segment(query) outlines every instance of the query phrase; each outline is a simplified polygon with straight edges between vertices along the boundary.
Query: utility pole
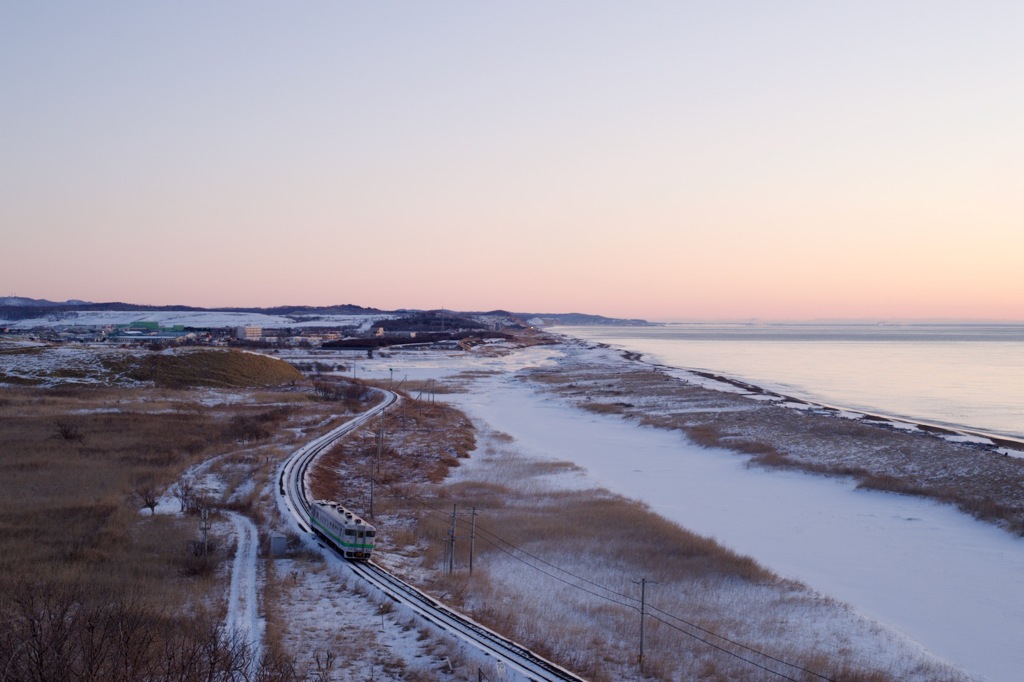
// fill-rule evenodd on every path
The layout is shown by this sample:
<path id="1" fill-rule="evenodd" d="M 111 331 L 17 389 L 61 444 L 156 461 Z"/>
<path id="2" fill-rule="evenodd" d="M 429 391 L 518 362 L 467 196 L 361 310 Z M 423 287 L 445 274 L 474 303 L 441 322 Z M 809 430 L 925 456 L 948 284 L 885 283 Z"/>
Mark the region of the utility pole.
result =
<path id="1" fill-rule="evenodd" d="M 645 600 L 646 583 L 657 584 L 644 578 L 639 581 L 632 581 L 636 584 L 641 584 L 640 631 L 640 639 L 638 665 L 642 675 L 644 671 L 644 663 L 645 615 L 645 610 L 646 598 Z"/>
<path id="2" fill-rule="evenodd" d="M 385 431 L 385 425 L 384 421 L 386 413 L 386 410 L 382 410 L 379 427 L 377 456 L 376 461 L 376 468 L 378 474 L 382 457 L 382 453 Z"/>
<path id="3" fill-rule="evenodd" d="M 456 511 L 457 505 L 453 503 L 453 509 L 449 534 L 449 560 L 448 573 L 452 575 L 454 568 L 455 545 L 456 529 Z"/>
<path id="4" fill-rule="evenodd" d="M 200 527 L 203 537 L 203 557 L 207 556 L 208 552 L 208 532 L 210 528 L 209 517 L 209 509 L 204 507 L 201 511 L 201 523 Z"/>
<path id="5" fill-rule="evenodd" d="M 471 521 L 470 550 L 469 551 L 469 573 L 472 574 L 473 570 L 474 542 L 475 544 L 475 518 L 477 514 L 477 508 L 472 506 Z"/>

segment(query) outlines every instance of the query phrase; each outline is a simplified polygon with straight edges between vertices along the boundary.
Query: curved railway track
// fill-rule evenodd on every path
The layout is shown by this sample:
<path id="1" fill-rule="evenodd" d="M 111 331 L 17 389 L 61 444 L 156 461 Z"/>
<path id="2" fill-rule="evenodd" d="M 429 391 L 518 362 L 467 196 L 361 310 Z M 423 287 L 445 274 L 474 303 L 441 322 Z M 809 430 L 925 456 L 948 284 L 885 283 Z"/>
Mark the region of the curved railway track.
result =
<path id="1" fill-rule="evenodd" d="M 582 678 L 534 653 L 525 647 L 493 631 L 450 608 L 371 562 L 346 562 L 352 572 L 375 587 L 394 601 L 405 606 L 422 618 L 504 664 L 506 669 L 514 671 L 523 679 L 541 681 L 563 681 L 584 682 Z M 380 390 L 386 397 L 381 403 L 295 451 L 280 467 L 279 488 L 282 500 L 298 526 L 305 532 L 313 534 L 308 522 L 310 501 L 306 493 L 306 472 L 315 460 L 335 442 L 364 424 L 398 400 L 398 396 L 390 391 Z M 322 541 L 321 546 L 334 549 Z"/>

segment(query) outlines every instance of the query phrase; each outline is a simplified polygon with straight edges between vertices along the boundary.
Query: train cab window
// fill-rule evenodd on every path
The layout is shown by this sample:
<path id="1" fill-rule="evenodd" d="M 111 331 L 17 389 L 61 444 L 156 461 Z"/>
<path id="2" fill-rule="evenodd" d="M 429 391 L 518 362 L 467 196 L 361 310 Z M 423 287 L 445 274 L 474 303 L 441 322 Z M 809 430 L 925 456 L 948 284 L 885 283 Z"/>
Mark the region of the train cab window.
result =
<path id="1" fill-rule="evenodd" d="M 375 531 L 369 530 L 367 531 L 366 532 L 366 537 L 369 538 L 375 537 Z"/>

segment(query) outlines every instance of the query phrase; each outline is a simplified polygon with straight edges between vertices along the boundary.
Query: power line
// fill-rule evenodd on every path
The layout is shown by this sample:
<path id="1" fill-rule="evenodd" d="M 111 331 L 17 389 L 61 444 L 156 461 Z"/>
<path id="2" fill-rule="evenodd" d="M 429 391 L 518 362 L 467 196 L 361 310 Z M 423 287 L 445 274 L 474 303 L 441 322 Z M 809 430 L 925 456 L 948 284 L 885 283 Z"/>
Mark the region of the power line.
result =
<path id="1" fill-rule="evenodd" d="M 771 669 L 763 665 L 713 643 L 693 633 L 688 632 L 677 626 L 651 614 L 651 618 L 667 626 L 693 638 L 721 652 L 750 664 L 765 671 L 773 674 L 792 682 L 800 682 L 796 678 L 792 678 L 785 674 Z M 831 682 L 836 682 L 825 677 L 812 672 L 812 674 L 822 679 Z M 772 658 L 766 654 L 750 649 L 761 655 Z M 785 665 L 793 665 L 784 662 Z"/>
<path id="2" fill-rule="evenodd" d="M 792 667 L 796 669 L 824 680 L 830 680 L 830 678 L 795 664 L 790 663 L 736 641 L 695 624 L 675 615 L 653 606 L 650 609 L 713 637 L 717 638 L 748 651 L 764 657 L 781 664 Z M 675 629 L 682 631 L 681 629 L 671 624 L 656 616 L 652 615 L 651 617 L 656 619 Z"/>
<path id="3" fill-rule="evenodd" d="M 718 645 L 698 635 L 688 631 L 650 612 L 645 613 L 643 599 L 636 605 L 637 599 L 573 573 L 533 554 L 477 524 L 475 530 L 483 541 L 510 557 L 539 572 L 561 583 L 603 600 L 641 612 L 641 618 L 645 615 L 671 628 L 726 654 L 784 679 L 799 682 L 795 679 Z M 826 682 L 835 682 L 831 678 L 798 665 L 786 661 L 702 627 L 683 618 L 651 605 L 645 605 L 648 609 L 703 633 L 749 652 L 808 674 Z M 403 496 L 419 504 L 433 517 L 449 521 L 453 515 L 433 508 L 425 500 L 414 495 Z M 573 579 L 569 580 L 525 560 L 518 553 Z M 577 583 L 584 583 L 615 596 L 614 598 L 587 588 Z M 464 520 L 458 519 L 452 523 L 468 524 Z"/>
<path id="4" fill-rule="evenodd" d="M 578 575 L 529 552 L 521 547 L 515 545 L 480 525 L 476 525 L 476 533 L 493 538 L 481 537 L 484 541 L 525 564 L 543 572 L 547 575 L 552 575 L 517 556 L 512 552 L 518 552 L 552 569 L 569 576 L 576 581 L 582 582 L 609 593 L 619 598 L 631 601 L 638 601 L 635 597 L 615 590 Z M 446 521 L 450 520 L 450 514 L 432 507 L 423 499 L 413 495 L 409 495 L 405 498 L 417 502 L 435 518 Z M 459 518 L 458 522 L 467 525 L 466 521 Z M 501 545 L 508 546 L 512 551 L 505 550 Z M 623 604 L 637 610 L 638 606 Z M 604 595 L 595 595 L 604 598 Z"/>

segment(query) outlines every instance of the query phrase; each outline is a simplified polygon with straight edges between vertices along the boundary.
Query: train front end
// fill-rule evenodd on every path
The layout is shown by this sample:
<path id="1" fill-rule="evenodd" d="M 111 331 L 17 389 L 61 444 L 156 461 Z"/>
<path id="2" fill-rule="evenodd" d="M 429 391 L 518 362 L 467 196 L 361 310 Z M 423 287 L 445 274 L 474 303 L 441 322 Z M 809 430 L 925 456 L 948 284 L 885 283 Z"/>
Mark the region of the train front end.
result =
<path id="1" fill-rule="evenodd" d="M 351 511 L 333 501 L 318 501 L 313 503 L 310 513 L 310 522 L 313 528 L 333 545 L 347 559 L 364 561 L 370 559 L 375 543 L 376 529 Z"/>

